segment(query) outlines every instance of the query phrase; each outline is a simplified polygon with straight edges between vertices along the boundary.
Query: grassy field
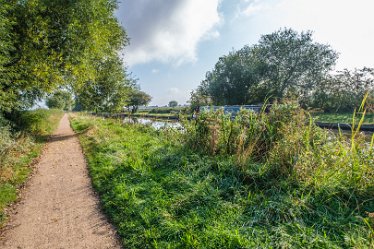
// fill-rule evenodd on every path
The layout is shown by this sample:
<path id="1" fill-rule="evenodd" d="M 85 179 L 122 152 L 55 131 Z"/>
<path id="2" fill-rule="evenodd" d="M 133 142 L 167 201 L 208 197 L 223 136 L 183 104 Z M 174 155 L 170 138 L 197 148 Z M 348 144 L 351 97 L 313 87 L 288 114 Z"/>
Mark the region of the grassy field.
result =
<path id="1" fill-rule="evenodd" d="M 4 209 L 8 205 L 17 199 L 17 190 L 26 180 L 31 170 L 30 165 L 40 154 L 46 138 L 53 132 L 62 116 L 62 111 L 56 110 L 38 110 L 34 111 L 29 111 L 21 113 L 17 120 L 17 129 L 12 131 L 10 127 L 6 125 L 0 126 L 0 228 L 6 219 Z"/>
<path id="2" fill-rule="evenodd" d="M 314 115 L 315 120 L 319 122 L 334 123 L 343 123 L 352 124 L 353 119 L 352 121 L 353 114 L 351 113 L 340 114 L 338 113 L 318 113 Z M 374 124 L 374 113 L 370 113 L 365 115 L 364 123 L 367 124 Z M 356 122 L 362 117 L 358 114 L 356 118 Z"/>
<path id="3" fill-rule="evenodd" d="M 81 133 L 80 139 L 87 157 L 90 171 L 94 186 L 100 195 L 104 209 L 116 227 L 126 248 L 372 248 L 374 244 L 374 222 L 371 217 L 374 211 L 374 174 L 373 147 L 363 141 L 358 133 L 350 140 L 328 133 L 312 125 L 305 125 L 306 116 L 298 110 L 283 110 L 275 108 L 269 115 L 256 115 L 246 112 L 233 121 L 221 113 L 203 115 L 197 120 L 186 124 L 186 130 L 182 133 L 169 129 L 157 131 L 148 126 L 124 124 L 118 121 L 97 119 L 90 116 L 78 116 L 72 120 L 73 129 Z"/>

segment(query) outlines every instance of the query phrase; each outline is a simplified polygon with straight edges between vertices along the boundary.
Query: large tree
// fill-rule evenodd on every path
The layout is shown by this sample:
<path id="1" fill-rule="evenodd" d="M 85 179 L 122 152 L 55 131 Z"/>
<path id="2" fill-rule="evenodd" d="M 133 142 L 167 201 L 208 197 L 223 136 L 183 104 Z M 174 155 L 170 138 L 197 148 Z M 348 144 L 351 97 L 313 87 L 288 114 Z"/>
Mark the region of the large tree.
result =
<path id="1" fill-rule="evenodd" d="M 319 82 L 324 79 L 333 68 L 338 57 L 337 53 L 328 45 L 321 44 L 313 41 L 311 32 L 306 32 L 298 33 L 291 29 L 284 29 L 262 37 L 258 45 L 253 46 L 254 59 L 257 59 L 259 64 L 263 65 L 262 80 L 258 88 L 257 94 L 264 93 L 273 98 L 282 98 L 289 95 L 297 96 L 302 98 L 309 95 Z"/>
<path id="2" fill-rule="evenodd" d="M 128 108 L 131 109 L 131 112 L 134 113 L 138 110 L 138 107 L 144 105 L 148 105 L 152 98 L 151 96 L 144 92 L 139 90 L 140 89 L 134 89 L 131 94 L 130 97 L 128 104 Z"/>
<path id="3" fill-rule="evenodd" d="M 351 112 L 359 107 L 364 98 L 365 94 L 369 93 L 367 103 L 368 107 L 373 105 L 374 91 L 374 68 L 363 68 L 361 69 L 356 69 L 352 71 L 345 69 L 327 77 L 319 83 L 314 93 L 305 101 L 307 101 L 306 105 L 315 108 L 320 108 L 328 112 Z M 370 110 L 373 111 L 371 106 Z"/>
<path id="4" fill-rule="evenodd" d="M 17 92 L 12 89 L 12 83 L 17 75 L 12 69 L 9 69 L 9 65 L 12 61 L 12 54 L 14 53 L 15 49 L 13 41 L 14 35 L 12 31 L 14 24 L 12 17 L 12 13 L 14 10 L 14 5 L 7 0 L 0 0 L 0 112 L 11 111 L 15 107 L 15 103 L 17 99 Z"/>
<path id="5" fill-rule="evenodd" d="M 303 98 L 311 94 L 320 80 L 324 78 L 333 67 L 337 58 L 337 53 L 331 49 L 328 45 L 317 43 L 313 41 L 311 32 L 305 32 L 299 33 L 290 29 L 282 29 L 271 34 L 262 36 L 258 44 L 251 46 L 247 46 L 237 51 L 232 51 L 228 55 L 220 57 L 212 71 L 207 72 L 205 79 L 194 94 L 201 94 L 210 97 L 214 104 L 223 105 L 227 104 L 231 105 L 236 104 L 250 104 L 263 102 L 267 97 L 271 99 L 280 99 L 288 96 L 293 95 Z"/>
<path id="6" fill-rule="evenodd" d="M 0 32 L 1 36 L 0 45 L 0 112 L 6 112 L 27 108 L 43 97 L 59 88 L 69 86 L 77 95 L 85 91 L 85 87 L 91 82 L 98 84 L 103 71 L 100 67 L 108 61 L 119 57 L 118 53 L 127 43 L 126 33 L 119 24 L 114 14 L 117 4 L 117 0 L 25 0 L 21 1 L 15 0 L 0 0 Z"/>
<path id="7" fill-rule="evenodd" d="M 171 107 L 177 107 L 178 106 L 178 102 L 175 100 L 173 100 L 169 102 L 168 106 Z"/>
<path id="8" fill-rule="evenodd" d="M 77 100 L 83 109 L 98 112 L 115 112 L 122 111 L 125 106 L 131 101 L 131 97 L 136 81 L 126 74 L 118 57 L 114 57 L 102 62 L 97 65 L 98 76 L 94 79 L 86 82 L 77 96 Z"/>
<path id="9" fill-rule="evenodd" d="M 74 102 L 72 96 L 72 95 L 69 91 L 63 90 L 58 90 L 46 99 L 46 105 L 51 109 L 59 109 L 67 111 L 69 111 L 72 109 L 73 103 Z"/>

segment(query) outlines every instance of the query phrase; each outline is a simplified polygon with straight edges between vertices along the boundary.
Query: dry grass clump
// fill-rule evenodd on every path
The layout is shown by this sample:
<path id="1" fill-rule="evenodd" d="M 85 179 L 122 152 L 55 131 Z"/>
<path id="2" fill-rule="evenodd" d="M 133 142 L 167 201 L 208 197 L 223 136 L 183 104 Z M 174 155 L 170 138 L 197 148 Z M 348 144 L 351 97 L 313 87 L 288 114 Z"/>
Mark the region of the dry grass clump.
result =
<path id="1" fill-rule="evenodd" d="M 339 179 L 340 183 L 345 186 L 364 186 L 368 184 L 367 179 L 373 176 L 373 157 L 373 143 L 368 143 L 364 135 L 359 133 L 359 126 L 363 123 L 358 121 L 358 126 L 352 128 L 351 136 L 340 133 L 335 133 L 323 130 L 314 125 L 312 118 L 303 110 L 294 104 L 275 104 L 268 113 L 256 113 L 242 110 L 233 120 L 221 111 L 204 113 L 196 120 L 186 124 L 185 141 L 193 150 L 210 155 L 224 155 L 234 157 L 239 168 L 245 173 L 253 174 L 255 169 L 258 176 L 268 180 L 269 178 L 275 179 L 293 177 L 295 181 L 301 181 L 307 184 L 326 184 L 331 185 L 329 178 Z"/>

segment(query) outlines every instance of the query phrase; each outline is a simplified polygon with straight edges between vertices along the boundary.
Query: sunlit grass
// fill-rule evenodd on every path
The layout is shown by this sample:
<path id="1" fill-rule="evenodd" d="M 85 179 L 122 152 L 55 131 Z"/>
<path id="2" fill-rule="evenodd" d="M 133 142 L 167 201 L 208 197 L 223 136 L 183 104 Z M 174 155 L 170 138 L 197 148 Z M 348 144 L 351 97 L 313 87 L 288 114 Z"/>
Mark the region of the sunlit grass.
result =
<path id="1" fill-rule="evenodd" d="M 334 123 L 343 123 L 352 124 L 352 119 L 353 113 L 346 113 L 342 114 L 338 113 L 319 113 L 314 115 L 315 120 L 319 122 Z M 365 116 L 363 124 L 374 124 L 374 113 L 367 113 Z M 359 113 L 358 116 L 361 116 Z"/>
<path id="2" fill-rule="evenodd" d="M 89 116 L 76 117 L 72 121 L 73 128 L 81 134 L 80 138 L 86 153 L 94 185 L 100 194 L 104 209 L 117 228 L 124 245 L 129 248 L 370 248 L 374 245 L 372 229 L 374 222 L 368 215 L 374 211 L 373 152 L 372 147 L 357 135 L 353 150 L 351 140 L 324 131 L 305 121 L 308 117 L 296 108 L 281 106 L 269 114 L 242 113 L 235 121 L 220 113 L 202 115 L 198 120 L 186 124 L 186 130 L 181 133 L 170 129 L 158 131 L 146 126 L 123 124 L 119 121 L 96 119 Z"/>

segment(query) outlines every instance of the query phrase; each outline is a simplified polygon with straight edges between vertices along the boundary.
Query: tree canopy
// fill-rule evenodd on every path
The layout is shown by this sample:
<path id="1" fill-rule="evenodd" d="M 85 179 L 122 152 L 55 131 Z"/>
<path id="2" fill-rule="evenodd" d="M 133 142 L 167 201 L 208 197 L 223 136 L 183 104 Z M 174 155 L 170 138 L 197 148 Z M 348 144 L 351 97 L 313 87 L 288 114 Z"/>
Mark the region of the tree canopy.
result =
<path id="1" fill-rule="evenodd" d="M 152 98 L 151 96 L 144 92 L 137 89 L 134 89 L 132 93 L 131 94 L 128 104 L 129 109 L 131 108 L 132 113 L 135 113 L 138 109 L 138 107 L 144 105 L 148 105 Z"/>
<path id="2" fill-rule="evenodd" d="M 0 0 L 0 64 L 0 111 L 10 111 L 14 106 L 14 104 L 17 100 L 17 93 L 13 91 L 11 83 L 15 78 L 16 76 L 14 70 L 7 69 L 13 60 L 11 55 L 15 52 L 15 48 L 13 43 L 14 35 L 12 32 L 12 28 L 14 24 L 11 13 L 13 13 L 14 7 L 10 1 L 6 0 Z"/>
<path id="3" fill-rule="evenodd" d="M 311 32 L 305 32 L 299 33 L 291 29 L 282 29 L 273 33 L 262 36 L 258 44 L 251 46 L 248 45 L 237 51 L 232 51 L 227 55 L 220 57 L 213 70 L 208 72 L 205 78 L 192 96 L 191 101 L 200 100 L 210 100 L 213 104 L 222 105 L 245 104 L 254 104 L 263 102 L 265 98 L 276 99 L 281 99 L 285 97 L 294 95 L 302 98 L 308 96 L 322 79 L 323 80 L 336 63 L 338 55 L 330 46 L 318 43 L 313 41 Z"/>
<path id="4" fill-rule="evenodd" d="M 346 69 L 342 71 L 338 71 L 336 74 L 330 75 L 318 83 L 318 86 L 313 94 L 306 100 L 308 106 L 315 108 L 320 108 L 328 112 L 352 112 L 354 108 L 358 108 L 363 100 L 364 95 L 368 93 L 368 98 L 366 102 L 367 105 L 373 105 L 374 101 L 374 68 L 363 68 L 361 69 L 356 69 L 352 71 Z"/>
<path id="5" fill-rule="evenodd" d="M 71 111 L 73 104 L 74 100 L 73 102 L 72 94 L 69 92 L 65 90 L 61 90 L 57 91 L 46 99 L 46 105 L 51 109 L 59 109 L 67 111 Z"/>
<path id="6" fill-rule="evenodd" d="M 133 89 L 135 86 L 135 80 L 131 79 L 122 68 L 122 64 L 119 59 L 114 57 L 102 62 L 97 65 L 98 76 L 93 80 L 86 81 L 83 86 L 81 91 L 77 94 L 77 99 L 83 109 L 88 110 L 92 110 L 98 112 L 111 112 L 122 111 L 129 101 L 131 101 L 130 97 L 133 93 Z"/>
<path id="7" fill-rule="evenodd" d="M 120 25 L 114 14 L 117 4 L 117 0 L 22 0 L 0 0 L 0 112 L 10 112 L 30 107 L 36 102 L 61 88 L 70 88 L 85 108 L 104 110 L 117 110 L 129 96 L 132 81 L 129 77 L 120 57 L 120 51 L 129 43 L 126 33 Z"/>
<path id="8" fill-rule="evenodd" d="M 174 107 L 178 106 L 178 102 L 174 100 L 173 100 L 169 102 L 168 106 L 170 107 Z"/>

